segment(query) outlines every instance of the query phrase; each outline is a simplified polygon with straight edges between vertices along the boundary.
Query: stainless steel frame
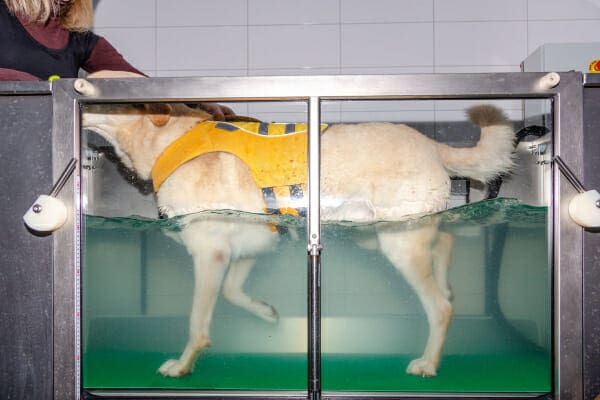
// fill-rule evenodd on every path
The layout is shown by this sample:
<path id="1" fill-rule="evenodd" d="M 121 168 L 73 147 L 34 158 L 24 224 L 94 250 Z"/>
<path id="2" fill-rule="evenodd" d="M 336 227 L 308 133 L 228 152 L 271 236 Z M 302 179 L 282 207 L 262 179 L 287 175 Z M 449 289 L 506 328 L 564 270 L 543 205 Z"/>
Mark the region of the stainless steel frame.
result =
<path id="1" fill-rule="evenodd" d="M 600 362 L 600 348 L 597 344 L 600 337 L 600 326 L 596 325 L 598 312 L 600 308 L 600 293 L 595 286 L 600 280 L 600 235 L 598 230 L 584 231 L 583 242 L 583 277 L 584 285 L 583 289 L 584 295 L 583 301 L 584 317 L 583 326 L 584 340 L 584 398 L 594 399 L 600 394 Z M 595 189 L 600 188 L 600 175 L 597 171 L 600 164 L 600 142 L 597 137 L 600 130 L 600 74 L 586 74 L 584 78 L 583 108 L 584 142 L 584 166 L 583 183 L 586 188 Z"/>
<path id="2" fill-rule="evenodd" d="M 582 74 L 573 72 L 560 74 L 560 83 L 552 88 L 541 84 L 544 74 L 534 73 L 402 75 L 398 76 L 317 76 L 295 77 L 177 78 L 96 80 L 88 96 L 74 90 L 74 80 L 58 80 L 53 82 L 54 116 L 54 179 L 62 171 L 72 157 L 79 158 L 79 122 L 80 104 L 91 102 L 204 101 L 300 100 L 309 103 L 310 120 L 309 223 L 308 252 L 309 277 L 313 294 L 309 293 L 310 344 L 308 393 L 197 393 L 193 395 L 220 398 L 230 397 L 291 398 L 391 398 L 401 394 L 320 393 L 318 296 L 320 243 L 319 204 L 319 107 L 322 100 L 367 99 L 450 99 L 543 98 L 552 99 L 554 106 L 554 150 L 570 167 L 579 178 L 582 174 Z M 554 277 L 554 354 L 555 364 L 554 397 L 561 399 L 583 399 L 582 376 L 583 355 L 582 330 L 582 229 L 570 220 L 567 209 L 568 203 L 576 191 L 555 169 L 553 173 L 554 199 L 552 206 L 553 229 L 552 233 Z M 79 253 L 78 230 L 80 222 L 79 207 L 79 170 L 76 170 L 74 185 L 67 185 L 59 196 L 75 211 L 65 227 L 54 235 L 54 393 L 56 399 L 79 398 L 79 374 L 75 352 L 77 340 L 78 319 L 76 307 L 79 292 L 75 260 Z M 117 397 L 128 397 L 125 392 Z"/>
<path id="3" fill-rule="evenodd" d="M 0 237 L 0 399 L 25 398 L 47 399 L 52 397 L 52 295 L 51 262 L 53 251 L 52 236 L 36 236 L 27 230 L 21 217 L 26 210 L 41 193 L 47 193 L 52 183 L 51 148 L 52 128 L 52 94 L 49 82 L 0 82 L 0 177 L 0 220 L 2 224 Z"/>

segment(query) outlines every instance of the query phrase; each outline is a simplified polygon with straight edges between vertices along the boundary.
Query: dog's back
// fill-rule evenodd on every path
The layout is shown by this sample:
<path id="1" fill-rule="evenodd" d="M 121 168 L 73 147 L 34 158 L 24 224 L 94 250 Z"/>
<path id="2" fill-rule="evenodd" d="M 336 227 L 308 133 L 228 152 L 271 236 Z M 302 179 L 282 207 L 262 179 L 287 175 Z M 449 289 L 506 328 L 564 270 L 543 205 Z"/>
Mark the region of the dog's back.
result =
<path id="1" fill-rule="evenodd" d="M 476 179 L 485 183 L 511 167 L 514 142 L 514 134 L 510 123 L 502 111 L 491 105 L 481 105 L 469 109 L 470 120 L 481 127 L 481 136 L 476 146 L 465 148 L 456 148 L 432 140 L 407 125 L 384 123 L 342 124 L 330 127 L 322 137 L 322 176 L 321 180 L 323 215 L 326 220 L 398 220 L 413 215 L 436 212 L 446 208 L 450 186 L 450 175 Z M 362 210 L 357 207 L 347 207 L 344 203 L 362 204 Z"/>

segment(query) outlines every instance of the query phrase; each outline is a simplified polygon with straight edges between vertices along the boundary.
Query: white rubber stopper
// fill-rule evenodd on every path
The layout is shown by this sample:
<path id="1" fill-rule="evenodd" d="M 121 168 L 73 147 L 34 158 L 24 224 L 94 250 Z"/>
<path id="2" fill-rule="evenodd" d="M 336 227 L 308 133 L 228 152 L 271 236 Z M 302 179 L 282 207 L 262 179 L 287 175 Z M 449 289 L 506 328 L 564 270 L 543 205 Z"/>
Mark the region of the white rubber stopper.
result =
<path id="1" fill-rule="evenodd" d="M 96 90 L 95 86 L 88 81 L 82 78 L 79 78 L 74 81 L 74 87 L 75 91 L 76 91 L 82 95 L 87 96 L 91 96 L 95 94 Z"/>
<path id="2" fill-rule="evenodd" d="M 560 82 L 560 75 L 555 72 L 551 72 L 545 75 L 539 80 L 538 85 L 540 89 L 547 90 L 556 87 Z"/>
<path id="3" fill-rule="evenodd" d="M 23 217 L 25 224 L 31 229 L 40 232 L 51 232 L 56 230 L 63 226 L 67 219 L 67 209 L 64 203 L 60 200 L 54 197 L 46 195 L 40 195 L 38 198 L 25 214 Z"/>
<path id="4" fill-rule="evenodd" d="M 600 193 L 596 190 L 590 190 L 577 195 L 569 202 L 569 213 L 572 219 L 579 225 L 586 228 L 596 228 L 600 227 Z"/>

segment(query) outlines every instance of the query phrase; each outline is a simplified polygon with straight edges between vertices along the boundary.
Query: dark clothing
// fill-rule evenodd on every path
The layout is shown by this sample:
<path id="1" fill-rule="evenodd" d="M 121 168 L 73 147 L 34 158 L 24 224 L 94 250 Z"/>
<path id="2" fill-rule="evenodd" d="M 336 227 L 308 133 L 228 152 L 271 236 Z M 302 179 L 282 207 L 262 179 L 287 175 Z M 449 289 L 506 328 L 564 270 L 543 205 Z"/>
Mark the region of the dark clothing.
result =
<path id="1" fill-rule="evenodd" d="M 0 0 L 0 24 L 2 32 L 0 36 L 0 80 L 47 80 L 50 76 L 57 75 L 62 78 L 73 78 L 78 76 L 79 69 L 83 68 L 90 73 L 104 69 L 141 73 L 124 60 L 122 56 L 103 38 L 91 32 L 70 32 L 63 29 L 58 18 L 53 18 L 46 25 L 34 24 L 24 25 L 17 17 L 11 14 L 4 2 Z"/>

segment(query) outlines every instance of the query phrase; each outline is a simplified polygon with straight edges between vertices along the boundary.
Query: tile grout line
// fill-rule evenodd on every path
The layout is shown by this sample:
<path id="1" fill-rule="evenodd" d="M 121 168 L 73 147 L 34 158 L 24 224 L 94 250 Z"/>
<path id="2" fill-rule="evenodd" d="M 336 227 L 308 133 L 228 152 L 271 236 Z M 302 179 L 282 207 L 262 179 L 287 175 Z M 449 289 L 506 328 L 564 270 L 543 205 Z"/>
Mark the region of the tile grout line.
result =
<path id="1" fill-rule="evenodd" d="M 155 0 L 154 9 L 155 7 L 154 26 L 154 72 L 155 76 L 159 76 L 158 67 L 158 47 L 159 49 L 158 42 L 158 0 Z"/>
<path id="2" fill-rule="evenodd" d="M 338 0 L 338 35 L 339 39 L 338 62 L 338 73 L 341 74 L 343 69 L 343 38 L 342 15 L 342 0 Z"/>
<path id="3" fill-rule="evenodd" d="M 436 17 L 435 19 L 436 0 L 432 0 L 432 36 L 433 34 L 432 41 L 432 54 L 433 72 L 437 74 L 436 49 Z M 437 134 L 437 102 L 433 101 L 433 136 L 436 140 L 438 139 Z"/>
<path id="4" fill-rule="evenodd" d="M 530 54 L 529 43 L 529 0 L 526 0 L 525 7 L 526 7 L 525 11 L 526 23 L 526 51 L 527 55 Z"/>
<path id="5" fill-rule="evenodd" d="M 532 22 L 540 23 L 565 22 L 596 22 L 600 21 L 600 17 L 590 18 L 558 18 L 532 19 L 525 17 L 526 18 L 494 20 L 438 20 L 437 23 L 448 24 L 469 24 L 478 23 L 485 24 L 508 23 L 523 22 L 527 23 Z M 335 26 L 339 24 L 338 22 L 332 22 L 330 23 L 312 23 L 308 24 L 300 23 L 259 24 L 223 24 L 205 25 L 201 24 L 197 25 L 165 25 L 161 28 L 170 29 L 210 28 L 222 28 L 247 26 L 262 27 L 282 27 L 323 26 Z M 432 20 L 424 21 L 407 21 L 387 22 L 383 21 L 377 22 L 351 22 L 343 23 L 346 25 L 354 25 L 358 26 L 365 25 L 424 25 L 430 23 Z M 134 26 L 120 25 L 101 25 L 94 25 L 94 28 L 103 29 L 136 29 L 151 28 L 153 25 L 138 25 Z"/>
<path id="6" fill-rule="evenodd" d="M 249 13 L 250 15 L 249 6 L 249 0 L 246 0 L 246 76 L 250 76 L 250 20 Z"/>

